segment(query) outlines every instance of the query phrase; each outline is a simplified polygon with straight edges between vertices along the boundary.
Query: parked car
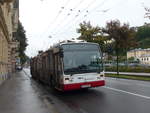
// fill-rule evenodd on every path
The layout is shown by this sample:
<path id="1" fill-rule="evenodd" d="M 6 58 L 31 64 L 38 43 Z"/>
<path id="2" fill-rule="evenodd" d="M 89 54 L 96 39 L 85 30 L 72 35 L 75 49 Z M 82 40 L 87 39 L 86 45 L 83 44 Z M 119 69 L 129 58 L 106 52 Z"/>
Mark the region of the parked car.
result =
<path id="1" fill-rule="evenodd" d="M 21 65 L 17 65 L 19 66 L 16 66 L 16 70 L 22 70 L 22 66 Z"/>

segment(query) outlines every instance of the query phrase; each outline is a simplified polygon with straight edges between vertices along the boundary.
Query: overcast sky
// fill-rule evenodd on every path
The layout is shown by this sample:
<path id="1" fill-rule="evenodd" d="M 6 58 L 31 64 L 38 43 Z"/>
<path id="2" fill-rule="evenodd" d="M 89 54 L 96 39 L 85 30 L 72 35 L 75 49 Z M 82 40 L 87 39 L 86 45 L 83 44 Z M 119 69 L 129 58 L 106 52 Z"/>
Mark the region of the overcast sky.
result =
<path id="1" fill-rule="evenodd" d="M 26 33 L 28 41 L 28 46 L 26 52 L 28 56 L 34 56 L 36 55 L 38 50 L 45 50 L 49 48 L 49 46 L 50 46 L 62 40 L 76 38 L 80 35 L 76 33 L 76 29 L 79 28 L 79 23 L 83 22 L 84 20 L 86 21 L 90 21 L 92 25 L 96 26 L 97 25 L 101 26 L 99 27 L 104 27 L 108 21 L 117 19 L 121 21 L 121 23 L 129 23 L 131 27 L 132 26 L 140 26 L 144 24 L 145 22 L 150 23 L 149 19 L 144 18 L 145 11 L 143 6 L 148 7 L 150 7 L 150 0 L 20 0 L 20 19 L 26 31 Z"/>

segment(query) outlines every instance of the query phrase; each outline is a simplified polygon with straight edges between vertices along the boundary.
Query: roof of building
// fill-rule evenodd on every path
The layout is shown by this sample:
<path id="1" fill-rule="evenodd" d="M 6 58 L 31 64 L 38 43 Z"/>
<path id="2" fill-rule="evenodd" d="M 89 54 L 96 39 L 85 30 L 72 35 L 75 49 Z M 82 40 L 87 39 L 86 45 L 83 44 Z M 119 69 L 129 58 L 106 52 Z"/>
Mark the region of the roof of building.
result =
<path id="1" fill-rule="evenodd" d="M 150 57 L 150 54 L 143 54 L 145 55 L 141 55 L 141 57 Z"/>
<path id="2" fill-rule="evenodd" d="M 145 49 L 139 48 L 134 49 L 127 52 L 129 52 L 142 51 L 150 51 L 150 48 Z"/>

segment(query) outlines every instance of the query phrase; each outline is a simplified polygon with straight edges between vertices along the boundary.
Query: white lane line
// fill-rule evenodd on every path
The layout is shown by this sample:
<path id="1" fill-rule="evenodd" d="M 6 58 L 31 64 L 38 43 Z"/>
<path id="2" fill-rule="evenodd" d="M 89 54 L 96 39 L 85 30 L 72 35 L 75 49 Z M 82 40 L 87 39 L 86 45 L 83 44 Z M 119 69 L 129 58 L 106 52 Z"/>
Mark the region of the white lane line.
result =
<path id="1" fill-rule="evenodd" d="M 108 87 L 109 86 L 105 86 L 103 87 L 114 91 L 121 92 L 132 95 L 144 98 L 146 99 L 150 99 L 150 97 L 138 94 L 126 91 L 114 88 Z"/>

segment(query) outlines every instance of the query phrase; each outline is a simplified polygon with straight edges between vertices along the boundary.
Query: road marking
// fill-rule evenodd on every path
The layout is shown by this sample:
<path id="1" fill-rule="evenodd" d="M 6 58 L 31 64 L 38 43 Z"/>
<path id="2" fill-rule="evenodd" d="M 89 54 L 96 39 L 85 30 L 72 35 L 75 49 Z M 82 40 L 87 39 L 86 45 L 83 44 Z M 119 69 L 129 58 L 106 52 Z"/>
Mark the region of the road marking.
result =
<path id="1" fill-rule="evenodd" d="M 114 91 L 121 92 L 132 95 L 140 97 L 147 99 L 150 99 L 150 97 L 148 96 L 146 96 L 134 93 L 122 90 L 114 88 L 108 87 L 109 86 L 105 86 L 103 87 Z"/>

